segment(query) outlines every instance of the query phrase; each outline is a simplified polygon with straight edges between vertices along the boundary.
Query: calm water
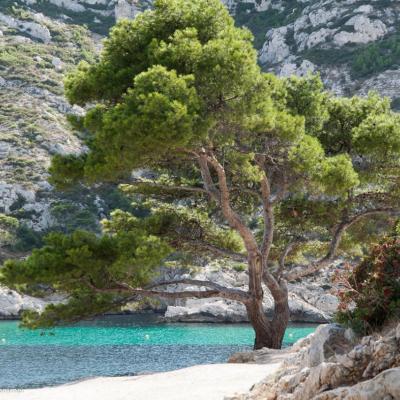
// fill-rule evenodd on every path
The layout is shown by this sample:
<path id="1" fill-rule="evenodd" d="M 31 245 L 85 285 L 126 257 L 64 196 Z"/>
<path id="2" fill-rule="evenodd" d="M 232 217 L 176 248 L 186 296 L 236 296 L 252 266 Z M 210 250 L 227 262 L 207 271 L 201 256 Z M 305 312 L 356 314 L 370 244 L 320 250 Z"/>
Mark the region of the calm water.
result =
<path id="1" fill-rule="evenodd" d="M 0 321 L 0 388 L 17 388 L 36 387 L 59 384 L 94 376 L 116 376 L 170 370 L 200 364 L 225 362 L 232 352 L 251 349 L 254 337 L 251 327 L 246 324 L 170 324 L 158 323 L 154 317 L 123 316 L 111 316 L 73 326 L 58 328 L 46 331 L 31 331 L 18 328 L 18 321 Z M 290 344 L 314 331 L 315 327 L 311 325 L 293 325 L 286 331 L 285 344 Z"/>

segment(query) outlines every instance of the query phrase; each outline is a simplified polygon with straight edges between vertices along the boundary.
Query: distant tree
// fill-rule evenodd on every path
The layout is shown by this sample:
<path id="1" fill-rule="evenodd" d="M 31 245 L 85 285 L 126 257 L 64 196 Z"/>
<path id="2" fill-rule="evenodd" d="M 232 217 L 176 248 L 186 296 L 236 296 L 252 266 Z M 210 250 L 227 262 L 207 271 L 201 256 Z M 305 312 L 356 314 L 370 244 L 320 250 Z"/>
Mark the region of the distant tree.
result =
<path id="1" fill-rule="evenodd" d="M 0 246 L 3 246 L 8 245 L 13 243 L 15 239 L 15 235 L 19 224 L 17 219 L 10 216 L 4 214 L 0 214 Z"/>
<path id="2" fill-rule="evenodd" d="M 99 238 L 81 231 L 65 236 L 58 234 L 50 236 L 45 247 L 36 251 L 25 261 L 8 261 L 2 271 L 3 281 L 22 290 L 26 284 L 45 282 L 69 294 L 70 302 L 48 307 L 42 315 L 27 314 L 25 324 L 35 327 L 75 320 L 109 310 L 141 297 L 188 298 L 220 297 L 243 303 L 255 332 L 255 347 L 280 348 L 289 318 L 287 281 L 300 279 L 333 261 L 345 234 L 368 216 L 392 215 L 398 213 L 400 131 L 397 115 L 390 113 L 388 102 L 372 94 L 369 98 L 338 99 L 328 96 L 317 77 L 281 79 L 260 71 L 250 32 L 236 27 L 220 0 L 155 0 L 154 9 L 140 14 L 135 20 L 119 22 L 105 42 L 102 55 L 96 64 L 81 63 L 65 82 L 67 96 L 71 103 L 90 107 L 80 123 L 89 152 L 80 156 L 54 157 L 51 169 L 53 182 L 60 187 L 80 182 L 125 181 L 124 192 L 140 197 L 152 211 L 146 218 L 138 219 L 126 212 L 115 211 L 110 220 L 104 222 L 104 236 Z M 247 264 L 248 291 L 225 287 L 213 282 L 188 279 L 151 284 L 159 265 L 171 252 L 199 256 L 224 257 Z M 311 249 L 314 261 L 305 258 L 305 268 L 285 270 L 286 261 Z M 264 290 L 270 291 L 275 303 L 273 317 L 268 319 L 263 308 Z M 162 289 L 173 283 L 190 285 L 190 290 L 171 293 Z M 365 243 L 370 237 L 359 231 L 352 234 L 349 242 Z M 130 173 L 138 169 L 149 170 L 151 174 L 137 174 L 133 180 Z"/>
<path id="3" fill-rule="evenodd" d="M 4 214 L 0 214 L 0 260 L 3 260 L 6 253 L 6 248 L 14 244 L 16 240 L 16 235 L 19 225 L 19 223 L 17 219 L 10 216 Z"/>

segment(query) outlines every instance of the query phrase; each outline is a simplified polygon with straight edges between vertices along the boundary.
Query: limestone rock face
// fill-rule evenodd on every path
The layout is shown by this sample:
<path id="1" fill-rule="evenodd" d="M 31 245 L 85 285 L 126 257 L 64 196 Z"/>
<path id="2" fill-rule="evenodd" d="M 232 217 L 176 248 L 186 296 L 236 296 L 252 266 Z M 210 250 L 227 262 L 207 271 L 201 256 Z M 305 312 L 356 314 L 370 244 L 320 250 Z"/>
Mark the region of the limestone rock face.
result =
<path id="1" fill-rule="evenodd" d="M 336 34 L 333 39 L 334 43 L 339 46 L 342 46 L 349 43 L 367 43 L 378 39 L 384 36 L 387 32 L 386 25 L 382 21 L 378 20 L 372 20 L 364 15 L 358 15 L 353 17 L 346 22 L 345 26 L 350 26 L 354 28 L 354 32 L 350 32 L 342 31 Z"/>
<path id="2" fill-rule="evenodd" d="M 20 315 L 22 311 L 27 310 L 31 310 L 39 312 L 43 311 L 46 306 L 51 302 L 57 302 L 61 301 L 61 298 L 57 296 L 46 299 L 38 299 L 30 296 L 22 295 L 14 291 L 4 287 L 0 287 L 0 319 L 16 318 Z"/>
<path id="3" fill-rule="evenodd" d="M 400 399 L 400 368 L 393 368 L 385 371 L 378 375 L 374 378 L 365 382 L 360 383 L 350 387 L 339 388 L 331 391 L 326 392 L 314 397 L 314 400 L 373 400 L 377 399 L 388 400 Z"/>
<path id="4" fill-rule="evenodd" d="M 50 4 L 51 3 L 59 7 L 61 7 L 74 12 L 82 12 L 86 11 L 86 9 L 81 3 L 76 0 L 50 0 Z"/>
<path id="5" fill-rule="evenodd" d="M 49 29 L 45 26 L 41 25 L 40 23 L 29 21 L 23 21 L 4 14 L 0 13 L 0 21 L 9 27 L 20 31 L 25 33 L 34 38 L 42 41 L 45 43 L 49 43 L 51 39 L 51 35 Z"/>
<path id="6" fill-rule="evenodd" d="M 282 367 L 277 374 L 254 386 L 250 393 L 231 398 L 237 400 L 379 400 L 391 400 L 400 399 L 400 324 L 385 334 L 364 337 L 353 344 L 345 338 L 350 336 L 344 333 L 344 329 L 336 325 L 327 325 L 319 327 L 313 334 L 294 345 L 292 349 L 287 350 L 287 356 L 282 363 Z M 251 362 L 256 356 L 246 358 Z M 245 361 L 244 356 L 235 356 Z"/>
<path id="7" fill-rule="evenodd" d="M 310 340 L 310 344 L 308 352 L 308 363 L 307 367 L 314 367 L 329 359 L 331 357 L 336 354 L 343 354 L 349 350 L 352 344 L 346 336 L 346 330 L 339 325 L 332 324 L 330 325 L 322 325 L 318 327 L 315 333 Z"/>
<path id="8" fill-rule="evenodd" d="M 364 95 L 365 89 L 364 82 L 367 81 L 372 86 L 377 82 L 377 88 L 380 94 L 398 98 L 392 87 L 398 87 L 397 80 L 392 74 L 391 83 L 385 84 L 383 79 L 376 79 L 380 74 L 385 75 L 386 71 L 397 70 L 397 61 L 393 60 L 393 66 L 382 67 L 365 73 L 355 74 L 353 63 L 358 56 L 367 52 L 364 45 L 376 43 L 378 49 L 385 44 L 380 40 L 394 40 L 400 18 L 400 5 L 395 2 L 382 3 L 371 2 L 364 4 L 351 0 L 337 1 L 309 0 L 299 1 L 289 5 L 285 2 L 279 1 L 265 5 L 270 13 L 277 11 L 277 17 L 273 19 L 273 28 L 266 31 L 263 44 L 260 48 L 260 61 L 265 70 L 272 71 L 282 76 L 298 75 L 305 76 L 305 69 L 312 72 L 319 71 L 326 85 L 338 94 L 360 93 Z M 237 15 L 241 16 L 246 12 L 254 13 L 257 8 L 245 11 L 243 3 L 249 3 L 237 1 L 235 11 Z M 262 39 L 261 31 L 258 36 L 258 24 L 257 29 L 253 29 L 258 40 Z"/>
<path id="9" fill-rule="evenodd" d="M 135 18 L 139 11 L 136 4 L 138 0 L 118 0 L 118 1 L 115 6 L 115 18 L 117 21 L 121 19 L 131 19 Z"/>
<path id="10" fill-rule="evenodd" d="M 264 63 L 275 64 L 281 62 L 290 55 L 290 51 L 289 47 L 286 42 L 286 36 L 288 31 L 288 27 L 280 27 L 282 28 L 273 29 L 268 32 L 266 36 L 267 40 L 264 44 L 263 48 L 261 49 L 259 58 L 261 63 L 266 64 Z"/>

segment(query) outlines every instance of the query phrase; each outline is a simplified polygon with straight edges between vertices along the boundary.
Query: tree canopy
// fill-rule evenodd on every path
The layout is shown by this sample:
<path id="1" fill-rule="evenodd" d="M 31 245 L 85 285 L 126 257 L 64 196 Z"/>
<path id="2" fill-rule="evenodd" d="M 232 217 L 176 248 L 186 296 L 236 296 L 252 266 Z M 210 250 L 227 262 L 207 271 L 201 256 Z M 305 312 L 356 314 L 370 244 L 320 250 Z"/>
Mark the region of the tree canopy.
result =
<path id="1" fill-rule="evenodd" d="M 140 295 L 199 297 L 219 296 L 244 303 L 256 332 L 256 346 L 280 347 L 289 315 L 286 281 L 297 279 L 332 261 L 337 254 L 368 242 L 388 226 L 388 216 L 398 214 L 400 133 L 397 114 L 391 112 L 389 101 L 373 93 L 365 98 L 337 98 L 325 91 L 318 76 L 281 79 L 260 70 L 249 30 L 236 27 L 220 0 L 155 0 L 153 9 L 144 12 L 132 21 L 122 20 L 111 31 L 98 61 L 91 65 L 84 62 L 65 80 L 66 95 L 71 103 L 87 107 L 86 115 L 74 123 L 79 126 L 88 150 L 80 155 L 54 157 L 51 168 L 52 182 L 60 187 L 109 180 L 128 183 L 121 189 L 150 209 L 150 214 L 142 220 L 117 210 L 105 224 L 104 238 L 80 232 L 70 236 L 51 236 L 46 246 L 23 262 L 8 262 L 2 275 L 8 284 L 20 285 L 43 281 L 71 294 L 71 303 L 59 307 L 76 311 L 62 314 L 64 318 L 78 315 L 77 304 L 83 305 L 90 293 L 101 296 L 102 310 Z M 241 291 L 209 282 L 188 280 L 184 282 L 204 289 L 175 293 L 155 291 L 146 286 L 166 255 L 170 253 L 225 257 L 245 262 L 248 266 L 249 291 Z M 275 299 L 275 316 L 269 321 L 261 310 L 265 286 Z M 298 262 L 300 253 L 308 268 L 285 272 L 285 261 Z M 384 218 L 366 229 L 366 217 Z M 53 307 L 40 318 L 47 323 L 46 316 L 56 314 Z M 41 321 L 30 315 L 31 326 Z"/>

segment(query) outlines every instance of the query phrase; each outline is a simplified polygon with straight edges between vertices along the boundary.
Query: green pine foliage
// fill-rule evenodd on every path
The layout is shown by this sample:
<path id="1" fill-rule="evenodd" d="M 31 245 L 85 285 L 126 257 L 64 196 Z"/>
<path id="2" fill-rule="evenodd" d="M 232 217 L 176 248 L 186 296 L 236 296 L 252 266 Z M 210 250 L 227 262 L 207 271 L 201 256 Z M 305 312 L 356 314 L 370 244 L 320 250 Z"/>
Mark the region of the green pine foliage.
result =
<path id="1" fill-rule="evenodd" d="M 27 326 L 34 328 L 41 326 L 46 327 L 61 321 L 70 322 L 79 314 L 81 318 L 114 309 L 116 301 L 120 306 L 127 299 L 127 295 L 116 290 L 107 293 L 108 288 L 112 289 L 119 281 L 132 287 L 140 287 L 146 285 L 156 275 L 157 269 L 161 262 L 170 252 L 170 247 L 160 239 L 145 232 L 134 228 L 129 228 L 112 235 L 104 235 L 98 238 L 95 234 L 83 231 L 77 231 L 69 235 L 58 233 L 50 233 L 45 240 L 45 244 L 42 248 L 33 250 L 32 256 L 25 260 L 10 260 L 6 262 L 1 272 L 1 280 L 11 287 L 19 290 L 26 291 L 38 284 L 52 287 L 62 293 L 68 293 L 70 297 L 67 304 L 49 307 L 46 313 L 40 316 L 36 313 L 28 313 L 24 321 Z M 98 293 L 94 286 L 106 292 Z"/>

